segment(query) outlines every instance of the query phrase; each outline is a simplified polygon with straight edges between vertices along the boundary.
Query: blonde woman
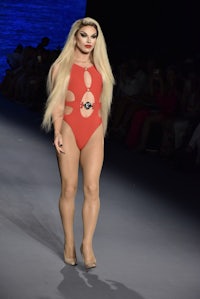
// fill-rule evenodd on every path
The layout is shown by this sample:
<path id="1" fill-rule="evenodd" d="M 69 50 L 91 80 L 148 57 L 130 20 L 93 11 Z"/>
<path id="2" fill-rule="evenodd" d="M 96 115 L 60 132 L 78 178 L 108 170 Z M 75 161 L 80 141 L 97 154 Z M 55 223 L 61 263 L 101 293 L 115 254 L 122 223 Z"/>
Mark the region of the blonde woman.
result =
<path id="1" fill-rule="evenodd" d="M 82 242 L 80 248 L 86 270 L 96 267 L 96 260 L 93 248 L 93 238 L 98 218 L 100 206 L 99 189 L 99 183 L 104 157 L 104 142 L 111 105 L 115 81 L 109 61 L 104 37 L 102 31 L 98 22 L 90 17 L 86 17 L 73 23 L 62 51 L 50 68 L 47 80 L 48 99 L 47 100 L 42 124 L 42 128 L 49 132 L 52 126 L 54 131 L 54 141 L 60 174 L 61 182 L 61 191 L 59 201 L 59 207 L 64 233 L 64 262 L 71 265 L 77 265 L 77 259 L 74 232 L 74 222 L 75 198 L 77 190 L 79 166 L 81 167 L 83 176 L 83 191 L 84 197 L 82 209 L 83 231 Z"/>

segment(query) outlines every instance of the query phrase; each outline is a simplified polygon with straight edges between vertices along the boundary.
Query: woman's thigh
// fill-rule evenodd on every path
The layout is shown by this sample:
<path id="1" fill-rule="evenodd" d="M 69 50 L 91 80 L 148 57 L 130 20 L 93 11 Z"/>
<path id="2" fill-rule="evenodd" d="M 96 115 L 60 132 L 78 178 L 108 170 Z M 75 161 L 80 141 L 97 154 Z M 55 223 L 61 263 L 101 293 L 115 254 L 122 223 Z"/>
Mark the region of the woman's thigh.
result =
<path id="1" fill-rule="evenodd" d="M 102 125 L 100 125 L 91 137 L 86 146 L 82 149 L 80 159 L 81 166 L 83 171 L 83 181 L 84 185 L 91 185 L 96 184 L 98 185 L 103 163 L 104 155 L 104 138 L 103 129 Z"/>
<path id="2" fill-rule="evenodd" d="M 70 127 L 67 123 L 63 122 L 62 129 L 61 134 L 62 132 L 63 144 L 63 151 L 65 152 L 57 155 L 59 169 L 61 178 L 61 182 L 63 186 L 70 185 L 76 185 L 78 181 L 78 171 L 79 167 L 80 151 L 77 146 L 73 133 Z"/>

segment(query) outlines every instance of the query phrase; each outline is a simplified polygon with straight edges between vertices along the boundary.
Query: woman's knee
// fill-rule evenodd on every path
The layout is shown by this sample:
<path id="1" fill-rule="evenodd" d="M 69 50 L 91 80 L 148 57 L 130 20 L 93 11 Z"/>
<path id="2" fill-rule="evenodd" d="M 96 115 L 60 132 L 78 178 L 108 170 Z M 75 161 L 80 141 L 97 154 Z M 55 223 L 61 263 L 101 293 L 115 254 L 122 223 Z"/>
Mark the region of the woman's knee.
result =
<path id="1" fill-rule="evenodd" d="M 67 200 L 74 199 L 77 191 L 77 184 L 64 184 L 62 187 L 62 198 Z"/>
<path id="2" fill-rule="evenodd" d="M 86 198 L 89 197 L 94 199 L 98 198 L 99 194 L 99 184 L 95 183 L 92 183 L 88 184 L 84 184 L 84 193 Z"/>

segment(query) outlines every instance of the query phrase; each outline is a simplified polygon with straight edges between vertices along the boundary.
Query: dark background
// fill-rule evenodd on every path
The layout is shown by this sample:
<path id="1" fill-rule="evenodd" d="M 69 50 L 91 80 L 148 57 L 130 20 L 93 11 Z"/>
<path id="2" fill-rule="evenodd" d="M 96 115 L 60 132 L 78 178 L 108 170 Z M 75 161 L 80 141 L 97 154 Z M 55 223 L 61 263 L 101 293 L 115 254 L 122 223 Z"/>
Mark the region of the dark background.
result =
<path id="1" fill-rule="evenodd" d="M 198 2 L 190 1 L 147 1 L 143 0 L 137 1 L 130 1 L 124 0 L 120 2 L 114 1 L 98 1 L 88 0 L 86 7 L 86 15 L 96 18 L 100 23 L 105 35 L 109 52 L 112 60 L 115 62 L 126 59 L 127 57 L 142 56 L 146 57 L 150 56 L 159 57 L 162 59 L 174 61 L 199 55 L 199 28 L 200 23 Z"/>

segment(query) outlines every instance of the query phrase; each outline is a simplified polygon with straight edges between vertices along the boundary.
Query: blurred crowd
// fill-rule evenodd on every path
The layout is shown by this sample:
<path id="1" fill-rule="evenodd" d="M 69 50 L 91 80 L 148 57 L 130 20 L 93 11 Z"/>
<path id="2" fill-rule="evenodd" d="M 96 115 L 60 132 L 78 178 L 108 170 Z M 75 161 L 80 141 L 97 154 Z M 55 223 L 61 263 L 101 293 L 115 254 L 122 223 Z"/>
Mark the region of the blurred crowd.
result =
<path id="1" fill-rule="evenodd" d="M 57 57 L 60 52 L 59 49 L 52 50 L 48 49 L 48 47 L 50 40 L 48 37 L 43 37 L 36 47 L 30 46 L 25 47 L 21 44 L 18 44 L 12 53 L 8 53 L 6 57 L 8 66 L 8 69 L 5 70 L 5 74 L 2 81 L 0 86 L 0 90 L 3 95 L 9 99 L 25 105 L 34 110 L 39 111 L 43 108 L 46 98 L 46 80 L 49 69 L 51 64 Z"/>
<path id="2" fill-rule="evenodd" d="M 142 153 L 154 153 L 158 154 L 162 157 L 172 159 L 179 167 L 188 168 L 199 167 L 200 163 L 200 59 L 195 57 L 180 60 L 175 63 L 159 61 L 153 57 L 144 58 L 137 58 L 128 58 L 118 65 L 114 65 L 113 69 L 116 80 L 109 124 L 108 129 L 108 136 L 121 142 L 132 151 L 136 151 Z M 48 72 L 51 65 L 60 53 L 60 49 L 49 50 L 47 47 L 50 41 L 48 37 L 43 37 L 36 47 L 30 46 L 25 47 L 21 44 L 17 45 L 13 52 L 8 54 L 6 58 L 8 66 L 0 86 L 1 93 L 8 99 L 21 103 L 26 106 L 37 111 L 42 111 L 46 100 L 46 81 Z"/>
<path id="3" fill-rule="evenodd" d="M 200 166 L 200 60 L 197 58 L 190 58 L 174 63 L 165 62 L 150 58 L 146 59 L 142 58 L 132 58 L 126 60 L 116 68 L 116 77 L 117 83 L 115 89 L 109 128 L 109 134 L 121 142 L 132 151 L 136 151 L 142 153 L 155 153 L 164 158 L 170 159 L 177 167 L 189 170 Z"/>

